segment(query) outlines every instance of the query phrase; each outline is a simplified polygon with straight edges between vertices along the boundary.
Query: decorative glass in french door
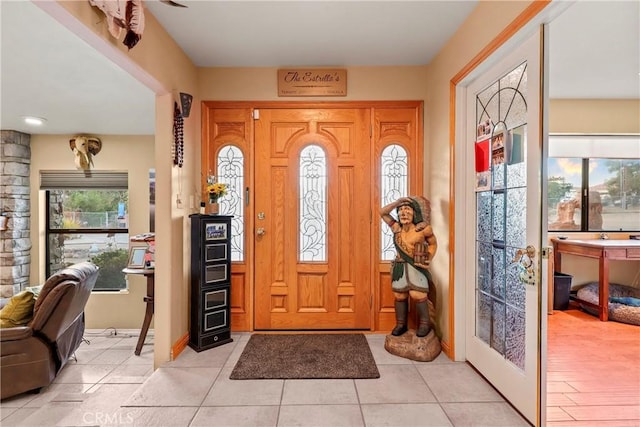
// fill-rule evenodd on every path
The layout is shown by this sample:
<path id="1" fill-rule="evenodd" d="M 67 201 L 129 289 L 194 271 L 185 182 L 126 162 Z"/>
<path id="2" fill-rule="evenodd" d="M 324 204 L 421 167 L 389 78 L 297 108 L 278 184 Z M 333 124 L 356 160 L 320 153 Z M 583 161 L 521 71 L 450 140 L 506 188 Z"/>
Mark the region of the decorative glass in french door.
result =
<path id="1" fill-rule="evenodd" d="M 520 369 L 524 369 L 525 357 L 525 298 L 527 282 L 535 282 L 534 252 L 526 253 L 526 223 L 527 179 L 526 168 L 527 66 L 526 61 L 476 94 L 476 120 L 477 128 L 475 144 L 476 190 L 476 237 L 477 255 L 475 296 L 476 304 L 475 335 L 493 349 Z"/>

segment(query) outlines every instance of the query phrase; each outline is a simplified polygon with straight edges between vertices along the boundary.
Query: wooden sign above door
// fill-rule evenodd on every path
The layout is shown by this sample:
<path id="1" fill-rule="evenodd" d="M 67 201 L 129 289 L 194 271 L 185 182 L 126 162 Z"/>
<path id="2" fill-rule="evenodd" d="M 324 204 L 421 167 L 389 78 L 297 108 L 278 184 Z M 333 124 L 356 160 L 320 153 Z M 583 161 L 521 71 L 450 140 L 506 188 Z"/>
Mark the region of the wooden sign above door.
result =
<path id="1" fill-rule="evenodd" d="M 291 97 L 304 96 L 347 96 L 346 86 L 347 80 L 346 81 L 347 74 L 346 69 L 321 69 L 282 69 L 278 70 L 278 96 L 283 97 L 287 96 Z"/>

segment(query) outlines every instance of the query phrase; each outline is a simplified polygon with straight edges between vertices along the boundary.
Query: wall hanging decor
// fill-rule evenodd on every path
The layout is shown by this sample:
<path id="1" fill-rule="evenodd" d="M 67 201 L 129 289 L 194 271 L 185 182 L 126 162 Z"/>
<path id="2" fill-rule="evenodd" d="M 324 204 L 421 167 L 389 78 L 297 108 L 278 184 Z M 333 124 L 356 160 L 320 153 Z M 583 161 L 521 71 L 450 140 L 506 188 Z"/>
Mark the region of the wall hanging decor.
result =
<path id="1" fill-rule="evenodd" d="M 172 148 L 173 152 L 173 164 L 179 167 L 183 167 L 184 157 L 184 150 L 183 123 L 184 123 L 182 115 L 179 108 L 178 104 L 174 102 L 174 123 L 173 127 L 174 139 L 174 143 Z"/>
<path id="2" fill-rule="evenodd" d="M 89 170 L 93 165 L 93 156 L 97 155 L 101 150 L 102 144 L 100 139 L 96 137 L 84 136 L 76 136 L 69 141 L 70 147 L 74 154 L 76 168 L 80 170 Z"/>
<path id="3" fill-rule="evenodd" d="M 182 117 L 185 118 L 189 117 L 192 104 L 193 96 L 190 94 L 182 92 L 180 92 L 179 95 L 180 99 L 181 113 Z"/>
<path id="4" fill-rule="evenodd" d="M 119 38 L 123 29 L 127 31 L 126 32 L 123 42 L 129 49 L 133 48 L 141 39 L 145 24 L 143 5 L 142 0 L 89 0 L 90 4 L 100 9 L 106 15 L 108 30 L 113 37 Z"/>

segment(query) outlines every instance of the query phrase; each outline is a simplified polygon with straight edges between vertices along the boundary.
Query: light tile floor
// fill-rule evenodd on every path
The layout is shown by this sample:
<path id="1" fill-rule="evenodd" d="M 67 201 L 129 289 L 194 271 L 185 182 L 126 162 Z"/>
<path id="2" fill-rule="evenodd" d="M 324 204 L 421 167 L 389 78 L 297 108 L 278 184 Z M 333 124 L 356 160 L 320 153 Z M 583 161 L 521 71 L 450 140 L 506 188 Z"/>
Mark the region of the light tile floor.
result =
<path id="1" fill-rule="evenodd" d="M 118 330 L 118 336 L 88 336 L 91 343 L 82 345 L 77 353 L 77 362 L 71 361 L 53 383 L 39 394 L 24 394 L 0 402 L 1 426 L 110 426 L 115 425 L 138 426 L 446 426 L 525 426 L 529 425 L 495 390 L 466 363 L 452 362 L 443 353 L 430 363 L 415 362 L 389 354 L 384 348 L 384 335 L 366 335 L 381 375 L 380 379 L 343 380 L 230 380 L 229 376 L 251 334 L 233 334 L 234 342 L 198 353 L 187 347 L 175 361 L 168 362 L 152 373 L 153 349 L 151 332 L 140 356 L 132 355 L 137 339 L 133 330 L 130 334 Z"/>

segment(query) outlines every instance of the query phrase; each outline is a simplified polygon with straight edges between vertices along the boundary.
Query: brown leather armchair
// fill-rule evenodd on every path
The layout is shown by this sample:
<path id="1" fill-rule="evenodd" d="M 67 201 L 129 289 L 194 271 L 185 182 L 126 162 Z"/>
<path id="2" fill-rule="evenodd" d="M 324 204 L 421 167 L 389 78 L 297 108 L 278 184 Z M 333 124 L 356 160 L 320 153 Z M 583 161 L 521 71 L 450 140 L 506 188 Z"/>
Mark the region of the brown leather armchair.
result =
<path id="1" fill-rule="evenodd" d="M 0 329 L 0 385 L 1 393 L 0 400 L 28 391 L 38 391 L 42 387 L 49 385 L 71 357 L 81 343 L 85 327 L 84 309 L 98 276 L 98 266 L 89 262 L 83 262 L 68 267 L 56 273 L 47 279 L 35 303 L 33 318 L 27 326 Z"/>

